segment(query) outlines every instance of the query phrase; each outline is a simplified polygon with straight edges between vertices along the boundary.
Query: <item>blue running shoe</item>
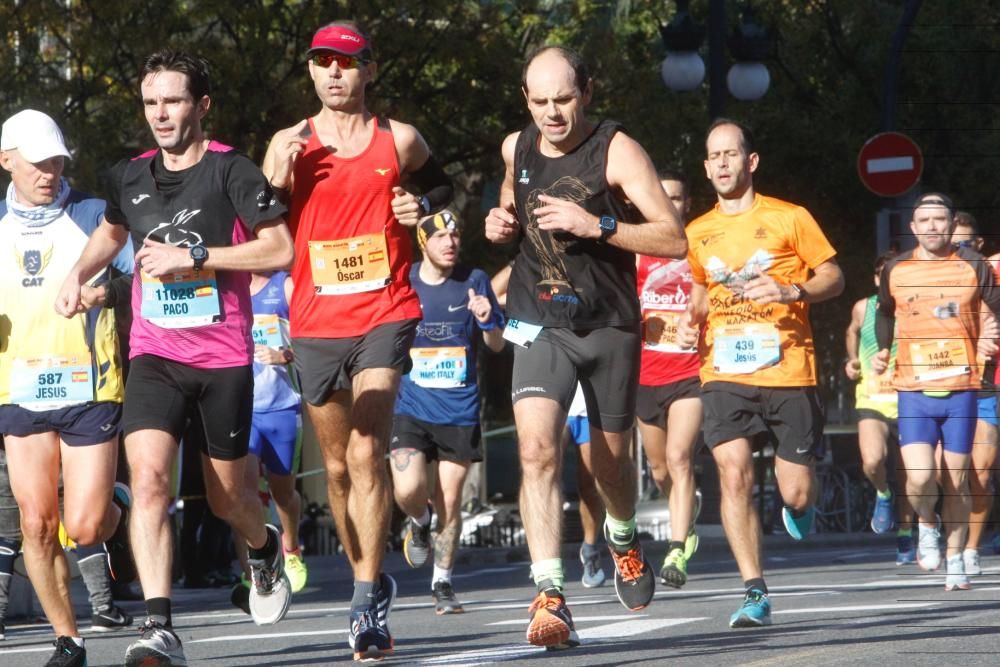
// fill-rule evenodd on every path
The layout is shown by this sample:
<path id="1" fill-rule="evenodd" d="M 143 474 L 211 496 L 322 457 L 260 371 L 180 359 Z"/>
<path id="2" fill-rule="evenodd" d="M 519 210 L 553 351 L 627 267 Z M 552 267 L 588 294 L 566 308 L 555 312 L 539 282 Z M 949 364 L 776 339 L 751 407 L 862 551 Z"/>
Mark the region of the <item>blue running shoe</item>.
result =
<path id="1" fill-rule="evenodd" d="M 769 599 L 767 594 L 757 589 L 752 589 L 746 592 L 744 601 L 739 609 L 730 617 L 730 628 L 751 628 L 771 625 L 771 615 Z"/>
<path id="2" fill-rule="evenodd" d="M 889 531 L 893 528 L 894 521 L 892 503 L 893 499 L 891 495 L 887 498 L 883 498 L 877 495 L 874 509 L 870 524 L 872 529 L 875 534 L 883 534 Z"/>
<path id="3" fill-rule="evenodd" d="M 811 531 L 815 515 L 815 507 L 810 506 L 802 516 L 797 518 L 793 515 L 791 510 L 786 506 L 782 508 L 782 519 L 787 532 L 794 540 L 803 540 Z"/>
<path id="4" fill-rule="evenodd" d="M 915 544 L 911 535 L 897 535 L 896 542 L 897 546 L 896 561 L 897 566 L 916 563 L 916 549 Z"/>

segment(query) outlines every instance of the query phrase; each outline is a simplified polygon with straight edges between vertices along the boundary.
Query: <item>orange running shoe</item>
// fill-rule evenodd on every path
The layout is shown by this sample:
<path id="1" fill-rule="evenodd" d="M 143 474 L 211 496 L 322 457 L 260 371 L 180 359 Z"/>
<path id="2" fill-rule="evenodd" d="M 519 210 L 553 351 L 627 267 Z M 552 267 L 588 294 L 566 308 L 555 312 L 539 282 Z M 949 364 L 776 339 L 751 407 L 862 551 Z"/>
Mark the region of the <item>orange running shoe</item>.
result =
<path id="1" fill-rule="evenodd" d="M 548 588 L 538 593 L 529 610 L 531 617 L 526 634 L 528 642 L 537 646 L 543 646 L 548 650 L 559 650 L 571 648 L 579 645 L 579 639 L 569 610 L 561 593 L 556 588 Z"/>

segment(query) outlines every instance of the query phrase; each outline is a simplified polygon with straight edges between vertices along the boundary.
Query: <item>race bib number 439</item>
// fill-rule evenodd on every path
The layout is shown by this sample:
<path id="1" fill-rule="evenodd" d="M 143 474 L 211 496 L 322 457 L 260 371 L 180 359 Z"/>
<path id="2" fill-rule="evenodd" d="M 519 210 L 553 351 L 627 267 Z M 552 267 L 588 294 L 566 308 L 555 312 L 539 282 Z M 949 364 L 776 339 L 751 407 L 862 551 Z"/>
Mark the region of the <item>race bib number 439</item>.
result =
<path id="1" fill-rule="evenodd" d="M 141 314 L 144 319 L 163 328 L 185 328 L 201 326 L 221 320 L 221 302 L 216 274 L 211 270 L 190 270 L 155 278 L 142 273 L 142 291 Z"/>
<path id="2" fill-rule="evenodd" d="M 725 327 L 716 330 L 714 338 L 713 364 L 716 372 L 730 374 L 747 374 L 777 364 L 780 360 L 780 342 L 778 333 L 774 326 L 767 324 L 747 324 L 749 325 Z"/>
<path id="3" fill-rule="evenodd" d="M 385 234 L 380 232 L 334 241 L 310 241 L 308 245 L 311 270 L 316 292 L 321 295 L 337 295 L 359 293 L 381 289 L 391 282 L 390 262 Z"/>

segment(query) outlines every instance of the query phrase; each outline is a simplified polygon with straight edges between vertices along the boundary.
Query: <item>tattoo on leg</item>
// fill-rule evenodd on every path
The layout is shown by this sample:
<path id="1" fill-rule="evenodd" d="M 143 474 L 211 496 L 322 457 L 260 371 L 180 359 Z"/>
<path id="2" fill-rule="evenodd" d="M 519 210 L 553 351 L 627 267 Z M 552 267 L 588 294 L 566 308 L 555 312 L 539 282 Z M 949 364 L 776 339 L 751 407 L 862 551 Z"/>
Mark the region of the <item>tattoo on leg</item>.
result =
<path id="1" fill-rule="evenodd" d="M 454 562 L 454 554 L 458 545 L 461 533 L 461 519 L 458 520 L 442 527 L 434 538 L 434 543 L 435 563 L 442 567 L 448 568 L 452 566 Z"/>
<path id="2" fill-rule="evenodd" d="M 391 452 L 391 457 L 395 470 L 402 472 L 406 470 L 409 466 L 412 458 L 417 454 L 417 450 L 413 449 L 399 449 Z"/>

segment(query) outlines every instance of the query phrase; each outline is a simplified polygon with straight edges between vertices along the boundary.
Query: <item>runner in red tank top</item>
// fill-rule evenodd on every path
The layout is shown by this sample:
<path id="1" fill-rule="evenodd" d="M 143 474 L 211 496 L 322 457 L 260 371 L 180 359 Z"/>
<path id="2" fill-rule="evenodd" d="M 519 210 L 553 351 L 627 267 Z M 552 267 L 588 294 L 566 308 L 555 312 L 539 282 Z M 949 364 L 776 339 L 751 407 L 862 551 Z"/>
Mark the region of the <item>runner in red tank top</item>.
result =
<path id="1" fill-rule="evenodd" d="M 365 106 L 365 89 L 377 72 L 370 38 L 352 21 L 338 21 L 320 28 L 313 37 L 307 66 L 322 107 L 317 114 L 275 134 L 262 166 L 276 192 L 290 202 L 290 224 L 295 237 L 294 290 L 290 308 L 290 325 L 296 365 L 309 417 L 314 425 L 327 468 L 330 506 L 355 577 L 349 636 L 355 659 L 379 659 L 394 652 L 387 619 L 397 589 L 393 579 L 381 571 L 391 509 L 391 493 L 384 462 L 395 397 L 421 312 L 418 298 L 408 279 L 412 258 L 409 231 L 424 216 L 445 208 L 453 189 L 419 132 L 412 126 L 373 115 Z"/>

